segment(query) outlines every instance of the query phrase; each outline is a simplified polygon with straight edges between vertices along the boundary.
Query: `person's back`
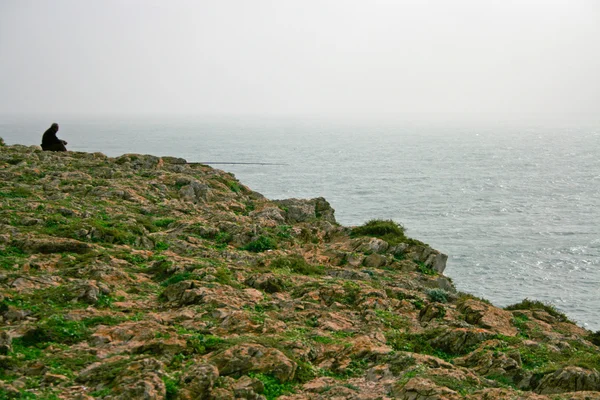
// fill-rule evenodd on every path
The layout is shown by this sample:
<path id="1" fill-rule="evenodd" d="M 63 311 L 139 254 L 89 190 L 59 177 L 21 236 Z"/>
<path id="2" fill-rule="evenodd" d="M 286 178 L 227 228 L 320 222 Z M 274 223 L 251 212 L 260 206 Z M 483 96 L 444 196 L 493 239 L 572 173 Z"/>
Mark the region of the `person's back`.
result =
<path id="1" fill-rule="evenodd" d="M 58 139 L 56 135 L 58 131 L 59 127 L 57 123 L 53 123 L 49 129 L 43 134 L 41 146 L 44 151 L 67 151 L 65 146 L 67 143 L 66 141 Z"/>

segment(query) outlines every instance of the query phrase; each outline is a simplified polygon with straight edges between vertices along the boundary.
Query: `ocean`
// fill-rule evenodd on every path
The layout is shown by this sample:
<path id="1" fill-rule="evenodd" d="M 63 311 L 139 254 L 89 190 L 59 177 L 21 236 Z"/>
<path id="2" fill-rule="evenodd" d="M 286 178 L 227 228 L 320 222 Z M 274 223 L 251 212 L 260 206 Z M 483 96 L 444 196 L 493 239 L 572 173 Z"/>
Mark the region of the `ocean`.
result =
<path id="1" fill-rule="evenodd" d="M 483 123 L 375 122 L 336 121 L 314 118 L 253 118 L 247 117 L 173 118 L 78 118 L 58 119 L 61 128 L 57 136 L 68 141 L 68 150 L 105 153 L 110 156 L 132 153 L 177 156 L 196 162 L 226 162 L 271 163 L 279 165 L 214 165 L 234 174 L 242 183 L 272 199 L 325 197 L 336 211 L 336 219 L 343 225 L 359 225 L 371 219 L 392 219 L 404 225 L 408 234 L 449 255 L 446 275 L 452 278 L 458 290 L 486 298 L 499 307 L 514 304 L 526 298 L 550 303 L 580 325 L 592 330 L 600 330 L 600 125 L 531 124 L 500 121 Z M 0 135 L 7 144 L 39 145 L 43 131 L 54 121 L 41 118 L 12 117 L 0 119 Z"/>

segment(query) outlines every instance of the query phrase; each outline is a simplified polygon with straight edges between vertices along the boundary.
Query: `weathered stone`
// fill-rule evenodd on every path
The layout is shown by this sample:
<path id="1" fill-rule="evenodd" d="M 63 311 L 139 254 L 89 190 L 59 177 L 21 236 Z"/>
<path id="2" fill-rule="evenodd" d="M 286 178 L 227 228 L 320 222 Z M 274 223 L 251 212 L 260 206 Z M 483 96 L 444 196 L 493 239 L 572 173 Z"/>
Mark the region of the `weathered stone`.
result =
<path id="1" fill-rule="evenodd" d="M 600 373 L 596 370 L 590 370 L 574 366 L 567 366 L 545 376 L 534 391 L 541 394 L 550 394 L 580 391 L 600 391 Z"/>
<path id="2" fill-rule="evenodd" d="M 372 268 L 379 268 L 387 264 L 387 259 L 384 255 L 375 253 L 368 255 L 364 260 L 363 264 L 367 267 Z"/>
<path id="3" fill-rule="evenodd" d="M 395 398 L 405 400 L 457 400 L 462 397 L 456 392 L 448 388 L 438 386 L 432 381 L 428 379 L 415 377 L 411 379 L 403 385 L 399 384 L 394 385 L 392 389 L 392 394 Z"/>
<path id="4" fill-rule="evenodd" d="M 293 379 L 297 365 L 277 349 L 267 348 L 261 345 L 249 343 L 234 346 L 222 352 L 212 354 L 208 357 L 208 361 L 216 366 L 219 370 L 220 375 L 243 375 L 249 372 L 270 373 L 283 382 Z"/>
<path id="5" fill-rule="evenodd" d="M 14 245 L 19 248 L 28 253 L 40 253 L 44 254 L 61 253 L 76 253 L 80 254 L 87 253 L 93 250 L 93 246 L 87 243 L 72 239 L 60 238 L 31 238 L 23 240 L 15 241 Z"/>
<path id="6" fill-rule="evenodd" d="M 334 215 L 334 210 L 324 198 L 321 197 L 308 200 L 302 199 L 296 199 L 274 200 L 273 202 L 281 206 L 285 213 L 286 222 L 292 223 L 303 222 L 308 222 L 318 218 L 328 222 L 336 223 Z"/>
<path id="7" fill-rule="evenodd" d="M 12 338 L 8 331 L 0 331 L 0 355 L 5 355 L 11 352 L 12 350 Z"/>
<path id="8" fill-rule="evenodd" d="M 492 332 L 482 329 L 453 328 L 455 329 L 448 329 L 432 340 L 431 344 L 435 347 L 452 354 L 463 354 L 469 349 L 494 336 Z"/>
<path id="9" fill-rule="evenodd" d="M 512 324 L 513 315 L 507 311 L 498 308 L 473 299 L 468 299 L 461 303 L 460 303 L 458 308 L 465 316 L 465 321 L 473 325 L 477 325 L 507 336 L 514 336 L 519 332 Z"/>
<path id="10" fill-rule="evenodd" d="M 271 273 L 261 274 L 252 275 L 245 280 L 246 285 L 253 287 L 253 288 L 263 290 L 268 293 L 273 293 L 280 292 L 285 290 L 285 282 L 280 278 Z"/>
<path id="11" fill-rule="evenodd" d="M 495 376 L 513 376 L 519 373 L 521 366 L 521 361 L 520 354 L 516 351 L 509 353 L 497 352 L 489 350 L 477 350 L 463 357 L 454 359 L 454 364 L 458 366 L 463 366 L 469 368 L 482 376 L 494 375 Z"/>
<path id="12" fill-rule="evenodd" d="M 180 384 L 182 389 L 178 395 L 178 399 L 190 399 L 188 400 L 197 399 L 202 400 L 210 398 L 211 391 L 219 375 L 219 371 L 214 365 L 205 363 L 194 364 L 180 377 Z"/>

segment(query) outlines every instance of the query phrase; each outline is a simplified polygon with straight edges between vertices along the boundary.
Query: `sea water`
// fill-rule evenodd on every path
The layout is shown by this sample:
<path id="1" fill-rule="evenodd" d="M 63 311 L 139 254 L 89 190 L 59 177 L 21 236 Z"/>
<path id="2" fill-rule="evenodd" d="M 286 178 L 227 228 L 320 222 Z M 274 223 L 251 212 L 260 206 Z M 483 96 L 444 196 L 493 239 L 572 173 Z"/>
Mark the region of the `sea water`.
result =
<path id="1" fill-rule="evenodd" d="M 102 152 L 110 156 L 132 153 L 174 156 L 197 162 L 221 162 L 272 163 L 281 165 L 215 165 L 234 174 L 242 183 L 272 199 L 325 197 L 336 211 L 336 218 L 342 225 L 358 225 L 375 218 L 392 219 L 403 224 L 410 235 L 449 255 L 446 275 L 453 279 L 457 289 L 489 299 L 498 306 L 513 304 L 527 298 L 550 303 L 580 325 L 592 330 L 600 328 L 600 125 L 513 124 L 509 121 L 477 124 L 410 122 L 351 122 L 304 118 L 214 118 L 63 118 L 58 136 L 69 142 L 68 148 L 75 151 Z M 39 144 L 43 131 L 54 121 L 38 118 L 17 117 L 0 120 L 0 136 L 9 144 Z"/>

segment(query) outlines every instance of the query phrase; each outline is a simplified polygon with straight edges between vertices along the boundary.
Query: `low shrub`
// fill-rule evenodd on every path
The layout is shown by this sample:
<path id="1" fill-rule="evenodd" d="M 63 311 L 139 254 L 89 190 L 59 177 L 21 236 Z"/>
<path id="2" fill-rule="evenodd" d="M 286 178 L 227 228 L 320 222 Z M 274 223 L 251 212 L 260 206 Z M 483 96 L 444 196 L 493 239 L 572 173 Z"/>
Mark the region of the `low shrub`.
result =
<path id="1" fill-rule="evenodd" d="M 434 302 L 443 303 L 447 303 L 448 301 L 448 292 L 442 289 L 436 288 L 434 289 L 430 289 L 426 292 L 430 300 L 430 301 Z"/>
<path id="2" fill-rule="evenodd" d="M 276 249 L 277 247 L 275 240 L 267 236 L 261 235 L 256 240 L 252 241 L 243 247 L 243 250 L 254 252 L 263 252 L 267 250 Z"/>
<path id="3" fill-rule="evenodd" d="M 509 311 L 516 310 L 540 310 L 545 311 L 552 316 L 556 318 L 561 322 L 570 322 L 566 315 L 558 311 L 553 305 L 544 303 L 540 301 L 534 300 L 530 300 L 526 298 L 522 302 L 518 303 L 504 307 L 504 309 Z"/>
<path id="4" fill-rule="evenodd" d="M 270 264 L 271 268 L 280 269 L 287 268 L 293 272 L 300 274 L 307 275 L 324 275 L 324 267 L 320 265 L 312 265 L 306 262 L 304 258 L 298 255 L 291 255 L 289 256 L 284 256 L 275 258 Z"/>

